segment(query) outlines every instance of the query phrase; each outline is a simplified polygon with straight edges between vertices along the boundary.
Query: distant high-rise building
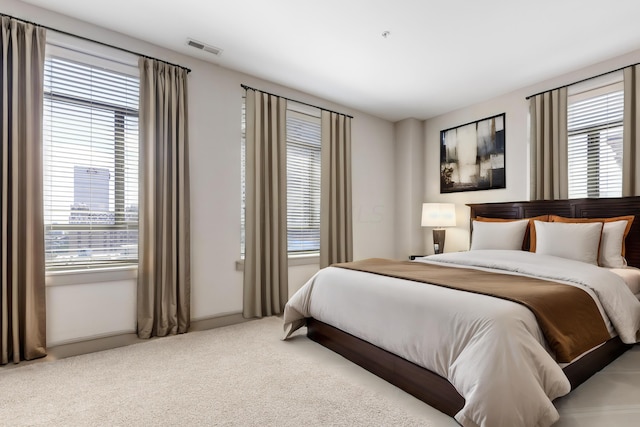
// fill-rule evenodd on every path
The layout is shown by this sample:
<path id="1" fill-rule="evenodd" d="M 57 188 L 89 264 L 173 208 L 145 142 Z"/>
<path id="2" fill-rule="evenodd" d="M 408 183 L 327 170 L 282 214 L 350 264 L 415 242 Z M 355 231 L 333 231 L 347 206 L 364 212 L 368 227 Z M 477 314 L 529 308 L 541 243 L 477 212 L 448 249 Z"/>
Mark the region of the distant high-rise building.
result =
<path id="1" fill-rule="evenodd" d="M 110 171 L 106 168 L 100 168 L 81 166 L 74 166 L 74 207 L 82 207 L 91 212 L 105 212 L 109 211 L 109 191 Z"/>
<path id="2" fill-rule="evenodd" d="M 109 169 L 78 166 L 74 166 L 74 204 L 70 206 L 69 225 L 86 225 L 86 228 L 76 228 L 66 231 L 64 242 L 64 256 L 96 257 L 107 260 L 111 257 L 130 257 L 135 259 L 137 255 L 138 232 L 137 228 L 138 206 L 134 205 L 125 206 L 124 216 L 116 220 L 116 214 L 109 203 L 109 188 L 111 176 Z M 134 224 L 135 228 L 129 229 L 130 224 Z"/>

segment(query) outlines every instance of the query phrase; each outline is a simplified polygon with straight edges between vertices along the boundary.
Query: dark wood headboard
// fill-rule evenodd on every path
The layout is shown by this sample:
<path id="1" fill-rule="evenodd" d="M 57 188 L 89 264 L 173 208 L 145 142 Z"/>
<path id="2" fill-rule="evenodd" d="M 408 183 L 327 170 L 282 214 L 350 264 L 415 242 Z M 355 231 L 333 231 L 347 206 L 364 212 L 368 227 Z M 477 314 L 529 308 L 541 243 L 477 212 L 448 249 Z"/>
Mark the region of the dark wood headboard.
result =
<path id="1" fill-rule="evenodd" d="M 625 256 L 629 266 L 640 267 L 640 196 L 634 197 L 590 199 L 578 199 L 542 201 L 501 202 L 497 203 L 467 204 L 471 209 L 471 220 L 478 216 L 494 218 L 506 218 L 519 219 L 533 217 L 541 215 L 550 214 L 574 218 L 604 218 L 631 215 L 636 216 L 625 242 L 626 252 Z"/>

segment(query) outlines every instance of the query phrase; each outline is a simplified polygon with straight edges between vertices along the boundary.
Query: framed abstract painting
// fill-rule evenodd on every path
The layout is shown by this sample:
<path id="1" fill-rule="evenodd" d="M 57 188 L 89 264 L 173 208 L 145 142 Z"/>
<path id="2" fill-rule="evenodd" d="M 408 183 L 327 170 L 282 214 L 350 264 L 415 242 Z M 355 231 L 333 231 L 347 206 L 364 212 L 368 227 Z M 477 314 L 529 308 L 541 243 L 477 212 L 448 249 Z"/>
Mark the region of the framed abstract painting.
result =
<path id="1" fill-rule="evenodd" d="M 497 115 L 441 131 L 440 136 L 441 153 L 440 158 L 440 193 L 447 193 L 506 188 L 505 175 L 505 113 Z"/>

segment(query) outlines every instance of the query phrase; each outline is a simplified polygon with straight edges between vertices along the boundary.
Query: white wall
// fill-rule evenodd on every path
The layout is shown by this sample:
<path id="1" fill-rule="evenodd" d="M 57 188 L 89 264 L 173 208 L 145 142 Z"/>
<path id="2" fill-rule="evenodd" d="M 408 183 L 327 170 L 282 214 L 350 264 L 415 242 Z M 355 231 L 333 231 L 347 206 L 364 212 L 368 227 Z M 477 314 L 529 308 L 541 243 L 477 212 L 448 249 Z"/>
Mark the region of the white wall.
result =
<path id="1" fill-rule="evenodd" d="M 49 345 L 61 344 L 76 341 L 81 337 L 91 337 L 95 338 L 122 333 L 130 333 L 135 331 L 136 317 L 136 292 L 135 281 L 129 280 L 118 280 L 105 283 L 78 284 L 58 286 L 47 286 L 46 292 L 47 308 L 47 339 Z"/>
<path id="2" fill-rule="evenodd" d="M 352 124 L 352 195 L 354 260 L 372 257 L 382 257 L 393 258 L 395 253 L 395 204 L 394 193 L 396 180 L 394 162 L 394 132 L 392 123 L 365 115 L 354 116 Z"/>
<path id="3" fill-rule="evenodd" d="M 413 118 L 409 118 L 395 123 L 396 151 L 395 155 L 396 173 L 396 258 L 405 259 L 410 255 L 419 255 L 425 253 L 424 242 L 421 224 L 421 210 L 424 194 L 424 145 L 424 139 L 423 122 Z"/>
<path id="4" fill-rule="evenodd" d="M 451 202 L 456 204 L 457 218 L 457 227 L 448 229 L 446 236 L 445 251 L 449 252 L 467 249 L 469 244 L 469 208 L 464 204 L 491 202 L 529 200 L 528 102 L 526 97 L 548 90 L 640 62 L 640 49 L 628 54 L 607 60 L 530 86 L 456 111 L 433 118 L 424 122 L 425 140 L 425 155 L 424 159 L 425 177 L 425 185 L 424 200 L 431 202 Z M 439 141 L 440 131 L 463 124 L 506 112 L 506 138 L 505 142 L 506 168 L 506 189 L 440 194 L 439 183 L 439 160 L 440 150 Z M 432 236 L 430 230 L 424 230 L 423 235 L 429 253 L 433 253 L 432 244 Z"/>
<path id="5" fill-rule="evenodd" d="M 354 255 L 356 259 L 368 257 L 394 257 L 394 241 L 395 211 L 394 197 L 395 179 L 393 123 L 284 87 L 167 50 L 157 46 L 14 0 L 3 0 L 0 12 L 132 50 L 189 67 L 192 71 L 189 77 L 189 126 L 191 171 L 192 301 L 192 320 L 203 319 L 242 311 L 242 273 L 235 270 L 235 262 L 239 259 L 240 237 L 240 145 L 241 83 L 288 97 L 352 115 L 353 197 Z M 135 280 L 116 280 L 102 279 L 98 282 L 47 287 L 47 316 L 49 345 L 135 330 Z M 290 293 L 296 290 L 318 269 L 318 265 L 290 267 Z"/>
<path id="6" fill-rule="evenodd" d="M 447 202 L 456 204 L 457 226 L 446 230 L 445 252 L 450 252 L 468 249 L 469 237 L 469 209 L 465 203 L 509 201 L 528 199 L 527 153 L 528 142 L 527 135 L 528 105 L 523 98 L 527 95 L 512 94 L 425 121 L 425 152 L 424 163 L 426 180 L 424 197 L 427 202 Z M 440 131 L 473 121 L 499 114 L 506 111 L 505 124 L 505 157 L 506 189 L 440 194 Z M 423 233 L 426 240 L 427 253 L 433 253 L 433 240 L 430 228 Z"/>

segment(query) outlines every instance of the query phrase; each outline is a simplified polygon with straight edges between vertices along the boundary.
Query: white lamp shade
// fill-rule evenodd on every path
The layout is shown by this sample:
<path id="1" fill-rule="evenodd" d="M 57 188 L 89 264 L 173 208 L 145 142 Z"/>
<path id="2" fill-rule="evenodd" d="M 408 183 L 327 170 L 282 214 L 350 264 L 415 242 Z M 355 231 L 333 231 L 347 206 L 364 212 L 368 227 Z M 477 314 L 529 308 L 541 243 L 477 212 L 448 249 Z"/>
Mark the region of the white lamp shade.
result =
<path id="1" fill-rule="evenodd" d="M 422 216 L 421 225 L 424 227 L 439 227 L 456 226 L 456 218 L 455 205 L 452 203 L 423 203 L 422 208 Z"/>

